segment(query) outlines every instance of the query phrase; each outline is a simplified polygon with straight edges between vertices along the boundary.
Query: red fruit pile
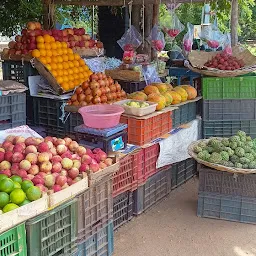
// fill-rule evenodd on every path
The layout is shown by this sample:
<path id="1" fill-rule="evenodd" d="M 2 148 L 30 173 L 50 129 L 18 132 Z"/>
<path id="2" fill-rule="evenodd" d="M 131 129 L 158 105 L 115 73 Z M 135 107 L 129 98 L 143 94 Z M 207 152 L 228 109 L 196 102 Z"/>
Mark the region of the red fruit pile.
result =
<path id="1" fill-rule="evenodd" d="M 30 137 L 26 139 L 20 136 L 8 136 L 4 142 L 0 146 L 0 174 L 6 174 L 9 178 L 13 175 L 18 175 L 24 180 L 31 180 L 36 186 L 40 188 L 42 192 L 47 192 L 51 193 L 59 191 L 81 180 L 87 171 L 91 171 L 96 172 L 109 166 L 112 165 L 112 159 L 108 158 L 105 152 L 100 149 L 91 150 L 79 145 L 77 142 L 69 138 L 59 139 L 55 137 L 46 137 L 46 139 Z"/>
<path id="2" fill-rule="evenodd" d="M 122 90 L 119 83 L 114 81 L 111 77 L 107 77 L 104 73 L 95 73 L 90 76 L 90 80 L 85 82 L 79 87 L 78 87 L 68 103 L 70 105 L 79 106 L 83 106 L 95 104 L 106 103 L 110 103 L 121 100 L 126 98 L 126 94 L 124 90 Z"/>
<path id="3" fill-rule="evenodd" d="M 224 70 L 234 70 L 239 69 L 245 66 L 245 64 L 243 60 L 240 60 L 233 56 L 223 53 L 218 53 L 218 54 L 204 64 L 204 66 L 217 69 Z"/>

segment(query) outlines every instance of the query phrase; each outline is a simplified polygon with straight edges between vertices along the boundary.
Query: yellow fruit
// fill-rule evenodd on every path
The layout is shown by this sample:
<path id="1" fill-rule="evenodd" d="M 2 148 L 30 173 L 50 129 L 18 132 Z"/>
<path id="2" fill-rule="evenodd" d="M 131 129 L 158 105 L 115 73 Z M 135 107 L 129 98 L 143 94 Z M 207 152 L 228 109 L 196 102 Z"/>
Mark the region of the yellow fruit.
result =
<path id="1" fill-rule="evenodd" d="M 72 69 L 68 69 L 68 73 L 71 75 L 75 74 L 74 73 Z"/>
<path id="2" fill-rule="evenodd" d="M 47 50 L 46 52 L 46 56 L 50 57 L 54 56 L 53 55 L 51 50 Z"/>
<path id="3" fill-rule="evenodd" d="M 48 64 L 45 65 L 48 70 L 51 71 L 51 66 Z"/>
<path id="4" fill-rule="evenodd" d="M 180 94 L 176 93 L 178 92 L 173 91 L 169 91 L 169 92 L 173 99 L 172 104 L 173 105 L 181 103 L 181 99 L 182 101 Z"/>
<path id="5" fill-rule="evenodd" d="M 53 50 L 55 51 L 52 51 L 52 56 L 55 56 L 56 58 L 57 54 L 57 51 Z"/>
<path id="6" fill-rule="evenodd" d="M 59 69 L 57 71 L 56 69 L 57 75 L 58 76 L 62 77 L 63 75 L 63 70 Z"/>
<path id="7" fill-rule="evenodd" d="M 47 34 L 43 36 L 44 42 L 46 43 L 50 43 L 52 40 L 50 35 Z"/>
<path id="8" fill-rule="evenodd" d="M 51 49 L 56 50 L 57 48 L 56 42 L 51 42 L 50 45 L 51 45 Z"/>
<path id="9" fill-rule="evenodd" d="M 161 94 L 165 97 L 166 101 L 166 106 L 172 105 L 171 104 L 173 100 L 173 99 L 170 93 L 169 92 L 165 92 Z"/>
<path id="10" fill-rule="evenodd" d="M 68 69 L 63 69 L 63 75 L 68 76 L 69 76 L 69 74 Z"/>
<path id="11" fill-rule="evenodd" d="M 66 54 L 64 55 L 68 54 L 68 49 L 67 48 L 63 48 L 65 49 L 61 49 L 63 50 L 63 54 Z"/>
<path id="12" fill-rule="evenodd" d="M 63 69 L 69 69 L 69 65 L 68 62 L 64 62 L 62 63 L 63 65 Z"/>
<path id="13" fill-rule="evenodd" d="M 73 70 L 74 74 L 78 74 L 79 73 L 79 69 L 76 67 L 74 67 Z"/>
<path id="14" fill-rule="evenodd" d="M 50 64 L 52 60 L 50 59 L 52 58 L 47 56 L 45 57 L 48 64 Z"/>
<path id="15" fill-rule="evenodd" d="M 148 95 L 154 93 L 160 94 L 160 93 L 157 87 L 152 85 L 149 85 L 144 88 L 144 93 Z"/>
<path id="16" fill-rule="evenodd" d="M 63 48 L 62 47 L 61 42 L 57 41 L 56 42 L 57 49 Z"/>
<path id="17" fill-rule="evenodd" d="M 191 100 L 196 98 L 197 96 L 197 90 L 193 87 L 189 85 L 182 85 L 181 87 L 186 90 L 186 91 L 188 95 L 188 100 Z"/>
<path id="18" fill-rule="evenodd" d="M 52 35 L 51 38 L 51 42 L 55 42 L 55 39 Z"/>
<path id="19" fill-rule="evenodd" d="M 62 63 L 57 63 L 58 70 L 59 69 L 63 69 L 63 67 Z"/>
<path id="20" fill-rule="evenodd" d="M 57 71 L 53 70 L 51 72 L 54 77 L 58 76 L 57 75 Z"/>
<path id="21" fill-rule="evenodd" d="M 42 36 L 37 36 L 36 38 L 36 42 L 39 43 L 44 43 L 44 37 Z"/>
<path id="22" fill-rule="evenodd" d="M 51 44 L 49 43 L 45 43 L 45 49 L 47 50 L 51 50 Z"/>
<path id="23" fill-rule="evenodd" d="M 32 58 L 33 57 L 39 58 L 40 56 L 40 51 L 38 49 L 34 49 L 31 54 L 32 54 Z"/>
<path id="24" fill-rule="evenodd" d="M 46 55 L 46 51 L 47 50 L 43 49 L 38 50 L 40 51 L 40 56 L 41 56 L 45 57 Z"/>
<path id="25" fill-rule="evenodd" d="M 180 86 L 178 86 L 173 89 L 173 90 L 179 94 L 180 94 L 181 98 L 181 101 L 184 102 L 188 99 L 188 95 L 185 89 L 184 89 Z"/>
<path id="26" fill-rule="evenodd" d="M 37 47 L 40 51 L 40 49 L 45 49 L 45 44 L 43 43 L 37 43 Z"/>
<path id="27" fill-rule="evenodd" d="M 76 60 L 80 60 L 80 55 L 76 53 L 74 55 L 74 59 Z"/>
<path id="28" fill-rule="evenodd" d="M 69 80 L 67 76 L 63 76 L 62 79 L 63 77 L 63 82 L 68 82 Z"/>
<path id="29" fill-rule="evenodd" d="M 47 63 L 47 61 L 45 57 L 41 57 L 41 55 L 39 58 L 40 62 L 44 64 L 45 66 Z"/>
<path id="30" fill-rule="evenodd" d="M 56 63 L 52 62 L 51 65 L 52 70 L 57 70 L 57 68 L 58 68 Z"/>
<path id="31" fill-rule="evenodd" d="M 68 64 L 69 64 L 69 68 L 73 68 L 74 66 L 73 62 L 69 61 Z"/>
<path id="32" fill-rule="evenodd" d="M 147 99 L 148 101 L 158 103 L 157 108 L 156 106 L 156 110 L 162 110 L 166 105 L 166 101 L 165 97 L 160 94 L 155 93 L 151 93 L 153 94 L 148 95 L 148 99 Z"/>
<path id="33" fill-rule="evenodd" d="M 63 56 L 63 52 L 61 48 L 57 48 L 57 54 L 61 56 L 62 54 Z"/>
<path id="34" fill-rule="evenodd" d="M 84 60 L 80 58 L 78 61 L 79 61 L 80 66 L 85 66 L 85 64 Z"/>
<path id="35" fill-rule="evenodd" d="M 67 62 L 69 59 L 67 55 L 63 55 L 63 57 L 62 55 L 63 61 Z"/>
<path id="36" fill-rule="evenodd" d="M 140 92 L 135 92 L 129 95 L 128 99 L 129 97 L 129 99 L 138 100 L 146 101 L 147 99 L 147 95 L 145 93 L 138 91 Z"/>
<path id="37" fill-rule="evenodd" d="M 63 58 L 61 56 L 57 56 L 57 60 L 60 64 L 61 63 L 63 62 Z"/>
<path id="38" fill-rule="evenodd" d="M 61 77 L 57 77 L 56 79 L 58 83 L 58 84 L 62 84 L 63 82 L 63 78 Z"/>
<path id="39" fill-rule="evenodd" d="M 69 61 L 73 61 L 74 59 L 74 55 L 72 54 L 68 54 L 68 57 Z"/>
<path id="40" fill-rule="evenodd" d="M 61 42 L 62 48 L 68 48 L 67 43 L 65 42 Z"/>
<path id="41" fill-rule="evenodd" d="M 69 89 L 69 84 L 66 82 L 65 82 L 61 84 L 61 88 L 62 87 L 64 91 L 68 91 Z"/>
<path id="42" fill-rule="evenodd" d="M 67 50 L 67 54 L 72 54 L 73 56 L 73 50 L 69 48 Z"/>
<path id="43" fill-rule="evenodd" d="M 80 66 L 78 61 L 76 60 L 73 61 L 75 67 L 79 67 Z"/>

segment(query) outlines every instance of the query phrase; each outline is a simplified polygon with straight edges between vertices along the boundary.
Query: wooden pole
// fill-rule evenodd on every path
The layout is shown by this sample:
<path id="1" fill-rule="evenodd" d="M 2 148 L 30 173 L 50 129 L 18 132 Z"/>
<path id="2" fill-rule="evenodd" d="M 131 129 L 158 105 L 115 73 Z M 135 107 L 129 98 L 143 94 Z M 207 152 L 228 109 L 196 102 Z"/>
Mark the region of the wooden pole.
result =
<path id="1" fill-rule="evenodd" d="M 238 0 L 232 0 L 232 4 L 231 19 L 231 40 L 232 46 L 233 46 L 237 45 L 238 41 L 238 23 L 239 15 Z"/>
<path id="2" fill-rule="evenodd" d="M 153 22 L 152 20 L 153 27 L 156 23 L 157 25 L 159 21 L 159 12 L 160 4 L 154 4 L 153 7 Z"/>
<path id="3" fill-rule="evenodd" d="M 55 6 L 53 2 L 53 0 L 43 0 L 43 25 L 44 29 L 48 30 L 54 27 L 54 18 Z"/>

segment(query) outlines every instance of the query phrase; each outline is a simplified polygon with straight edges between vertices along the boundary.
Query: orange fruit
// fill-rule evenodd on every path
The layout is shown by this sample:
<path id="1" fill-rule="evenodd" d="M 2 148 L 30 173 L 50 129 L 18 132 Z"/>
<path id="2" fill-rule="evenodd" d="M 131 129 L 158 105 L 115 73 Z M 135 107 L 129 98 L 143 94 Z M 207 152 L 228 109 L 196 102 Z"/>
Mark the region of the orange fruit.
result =
<path id="1" fill-rule="evenodd" d="M 73 61 L 74 59 L 74 55 L 72 54 L 68 54 L 68 57 L 70 61 Z"/>
<path id="2" fill-rule="evenodd" d="M 43 49 L 38 50 L 40 51 L 40 56 L 46 56 L 46 51 L 47 50 Z"/>
<path id="3" fill-rule="evenodd" d="M 65 42 L 61 42 L 62 48 L 68 48 L 67 43 Z"/>
<path id="4" fill-rule="evenodd" d="M 40 57 L 40 51 L 38 49 L 34 49 L 31 54 L 32 54 L 32 57 L 36 57 L 36 58 Z"/>
<path id="5" fill-rule="evenodd" d="M 51 57 L 52 57 L 52 52 L 53 51 L 49 50 L 47 51 L 46 52 L 46 56 Z"/>
<path id="6" fill-rule="evenodd" d="M 80 81 L 76 79 L 75 81 L 74 79 L 74 83 L 76 87 L 77 86 L 80 85 Z"/>
<path id="7" fill-rule="evenodd" d="M 63 54 L 68 54 L 68 49 L 67 48 L 63 48 L 63 50 L 62 48 Z"/>
<path id="8" fill-rule="evenodd" d="M 63 62 L 63 58 L 61 56 L 57 56 L 57 59 L 59 63 L 62 63 Z"/>
<path id="9" fill-rule="evenodd" d="M 51 72 L 54 77 L 57 77 L 57 71 L 53 70 Z"/>
<path id="10" fill-rule="evenodd" d="M 68 82 L 69 80 L 68 76 L 63 76 L 63 82 Z"/>
<path id="11" fill-rule="evenodd" d="M 55 42 L 55 39 L 52 35 L 51 38 L 51 42 Z"/>
<path id="12" fill-rule="evenodd" d="M 69 87 L 70 89 L 74 89 L 75 87 L 75 85 L 73 81 L 70 81 L 69 83 Z"/>
<path id="13" fill-rule="evenodd" d="M 62 84 L 63 82 L 63 78 L 58 76 L 56 79 L 58 83 L 58 84 Z"/>
<path id="14" fill-rule="evenodd" d="M 72 68 L 68 69 L 68 73 L 71 75 L 75 74 L 74 73 L 72 69 L 70 69 Z"/>
<path id="15" fill-rule="evenodd" d="M 69 81 L 73 81 L 74 80 L 74 76 L 72 75 L 68 75 L 68 79 Z"/>
<path id="16" fill-rule="evenodd" d="M 87 74 L 89 77 L 94 73 L 90 70 L 88 70 L 87 73 Z"/>
<path id="17" fill-rule="evenodd" d="M 51 42 L 50 45 L 51 45 L 51 49 L 56 50 L 57 48 L 56 42 Z"/>
<path id="18" fill-rule="evenodd" d="M 89 68 L 86 64 L 83 68 L 85 72 L 89 71 Z"/>
<path id="19" fill-rule="evenodd" d="M 69 69 L 69 65 L 68 62 L 64 62 L 62 63 L 63 65 L 63 69 Z"/>
<path id="20" fill-rule="evenodd" d="M 61 42 L 57 41 L 56 42 L 57 49 L 62 47 Z"/>
<path id="21" fill-rule="evenodd" d="M 63 82 L 62 84 L 61 82 L 61 88 L 62 86 L 63 90 L 67 91 L 71 88 L 69 88 L 69 84 L 67 82 Z"/>
<path id="22" fill-rule="evenodd" d="M 52 60 L 53 63 L 58 63 L 58 59 L 57 56 L 55 57 L 53 57 Z"/>
<path id="23" fill-rule="evenodd" d="M 80 58 L 78 61 L 79 61 L 80 66 L 85 66 L 85 61 L 84 60 Z"/>
<path id="24" fill-rule="evenodd" d="M 46 43 L 50 43 L 52 40 L 50 35 L 47 34 L 43 36 L 44 42 Z"/>
<path id="25" fill-rule="evenodd" d="M 39 43 L 44 43 L 44 37 L 42 36 L 37 36 L 36 38 L 36 42 Z"/>
<path id="26" fill-rule="evenodd" d="M 58 70 L 59 69 L 63 69 L 63 67 L 62 63 L 57 63 Z"/>
<path id="27" fill-rule="evenodd" d="M 62 57 L 64 62 L 65 60 L 65 62 L 68 61 L 68 56 L 67 55 L 63 55 Z"/>
<path id="28" fill-rule="evenodd" d="M 76 67 L 74 67 L 73 70 L 74 74 L 78 74 L 79 72 L 78 68 Z"/>
<path id="29" fill-rule="evenodd" d="M 51 50 L 51 45 L 49 43 L 45 43 L 45 49 L 47 50 Z"/>
<path id="30" fill-rule="evenodd" d="M 48 64 L 45 65 L 48 70 L 51 71 L 51 66 Z"/>
<path id="31" fill-rule="evenodd" d="M 84 72 L 83 67 L 79 66 L 81 67 L 78 67 L 79 73 L 83 73 Z"/>
<path id="32" fill-rule="evenodd" d="M 51 57 L 47 56 L 45 57 L 48 64 L 50 64 L 52 60 L 51 61 Z"/>
<path id="33" fill-rule="evenodd" d="M 69 68 L 73 68 L 74 66 L 73 62 L 69 61 L 68 64 L 69 64 Z"/>
<path id="34" fill-rule="evenodd" d="M 57 56 L 57 51 L 55 50 L 52 51 L 52 56 Z"/>
<path id="35" fill-rule="evenodd" d="M 73 50 L 70 48 L 67 49 L 68 53 L 69 54 L 73 54 Z"/>
<path id="36" fill-rule="evenodd" d="M 57 48 L 57 51 L 58 55 L 63 55 L 63 52 L 61 48 Z"/>
<path id="37" fill-rule="evenodd" d="M 43 43 L 37 43 L 37 47 L 40 51 L 40 49 L 45 49 L 45 44 Z"/>
<path id="38" fill-rule="evenodd" d="M 75 67 L 79 67 L 79 62 L 76 60 L 73 61 Z"/>
<path id="39" fill-rule="evenodd" d="M 56 69 L 57 75 L 57 76 L 61 76 L 62 78 L 63 74 L 63 70 L 59 69 L 57 71 Z"/>
<path id="40" fill-rule="evenodd" d="M 41 57 L 41 55 L 39 58 L 41 63 L 45 64 L 43 65 L 47 64 L 47 61 L 45 57 Z"/>
<path id="41" fill-rule="evenodd" d="M 52 70 L 57 70 L 57 68 L 58 68 L 56 63 L 52 62 L 51 64 Z M 53 61 L 53 60 L 52 59 L 52 61 Z"/>
<path id="42" fill-rule="evenodd" d="M 63 69 L 63 74 L 64 76 L 68 76 L 69 74 L 68 69 Z"/>
<path id="43" fill-rule="evenodd" d="M 84 77 L 83 73 L 80 73 L 78 74 L 80 79 L 84 79 Z"/>
<path id="44" fill-rule="evenodd" d="M 80 55 L 76 53 L 74 55 L 74 59 L 77 60 L 81 59 L 80 58 Z"/>

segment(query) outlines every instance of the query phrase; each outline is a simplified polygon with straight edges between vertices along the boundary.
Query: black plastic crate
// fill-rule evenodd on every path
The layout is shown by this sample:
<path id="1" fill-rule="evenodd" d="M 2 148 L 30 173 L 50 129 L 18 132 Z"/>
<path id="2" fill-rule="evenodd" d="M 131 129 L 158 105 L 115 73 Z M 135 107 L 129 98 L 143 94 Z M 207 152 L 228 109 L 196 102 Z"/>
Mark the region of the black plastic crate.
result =
<path id="1" fill-rule="evenodd" d="M 78 234 L 77 241 L 79 244 L 85 241 L 99 230 L 103 228 L 103 227 L 108 221 L 113 220 L 113 181 L 111 176 L 106 176 L 104 178 L 77 197 L 78 199 L 78 214 L 77 218 L 78 226 Z"/>
<path id="2" fill-rule="evenodd" d="M 177 128 L 178 127 L 182 124 L 185 124 L 192 121 L 192 120 L 196 119 L 197 111 L 197 102 L 191 102 L 183 105 L 179 106 L 179 108 L 172 111 L 172 118 L 173 128 Z"/>
<path id="3" fill-rule="evenodd" d="M 67 114 L 69 115 L 67 124 L 69 125 L 68 129 L 71 134 L 76 134 L 76 132 L 74 130 L 75 127 L 80 125 L 84 124 L 82 117 L 80 113 L 76 113 L 68 112 Z"/>
<path id="4" fill-rule="evenodd" d="M 30 76 L 34 76 L 39 75 L 38 71 L 34 68 L 32 66 L 30 62 L 22 61 L 5 60 L 2 64 L 3 76 L 3 80 L 11 80 L 16 81 L 22 83 L 28 87 L 28 77 Z"/>
<path id="5" fill-rule="evenodd" d="M 31 126 L 36 125 L 35 115 L 36 117 L 38 112 L 37 110 L 37 106 L 34 101 L 35 101 L 35 98 L 34 97 L 29 95 L 28 93 L 26 96 L 26 113 L 27 121 L 27 125 Z"/>
<path id="6" fill-rule="evenodd" d="M 27 242 L 28 256 L 50 256 L 48 255 L 57 256 L 62 256 L 71 255 L 77 251 L 77 246 L 76 242 L 77 238 L 77 201 L 78 200 L 74 199 L 64 204 L 27 221 L 26 224 Z"/>
<path id="7" fill-rule="evenodd" d="M 157 173 L 149 178 L 144 185 L 140 186 L 139 186 L 137 190 L 133 192 L 134 208 L 133 212 L 135 216 L 140 214 L 154 205 L 170 193 L 171 189 L 171 170 L 170 168 L 166 168 Z"/>
<path id="8" fill-rule="evenodd" d="M 172 164 L 170 168 L 171 168 L 172 172 L 172 189 L 173 189 L 183 184 L 190 179 L 196 175 L 197 171 L 197 164 L 195 160 L 191 158 L 186 160 L 185 160 L 178 163 Z"/>
<path id="9" fill-rule="evenodd" d="M 107 137 L 99 136 L 90 134 L 80 133 L 76 133 L 76 140 L 77 140 L 79 144 L 84 145 L 90 148 L 100 148 L 105 152 L 108 154 L 116 151 L 119 150 L 125 149 L 127 145 L 127 132 L 128 131 L 124 130 L 122 131 L 117 133 L 111 136 Z"/>
<path id="10" fill-rule="evenodd" d="M 204 100 L 203 103 L 203 120 L 206 121 L 230 121 L 235 120 L 233 121 L 248 120 L 256 120 L 256 100 L 251 99 L 247 100 L 242 100 L 236 99 L 238 100 Z"/>
<path id="11" fill-rule="evenodd" d="M 147 86 L 145 81 L 135 82 L 123 81 L 119 80 L 118 82 L 121 86 L 122 88 L 125 92 L 130 94 L 131 93 L 143 90 L 146 86 Z"/>
<path id="12" fill-rule="evenodd" d="M 133 218 L 133 196 L 132 192 L 128 191 L 127 191 L 113 198 L 113 205 L 114 225 L 114 230 L 115 230 L 121 226 L 126 223 Z"/>
<path id="13" fill-rule="evenodd" d="M 26 94 L 24 93 L 14 93 L 16 94 L 11 94 L 4 96 L 0 96 L 0 130 L 3 130 L 23 125 L 26 125 Z"/>
<path id="14" fill-rule="evenodd" d="M 256 222 L 256 198 L 252 198 L 237 196 L 225 195 L 221 194 L 211 193 L 200 192 L 198 196 L 198 202 L 197 215 L 200 217 L 204 217 L 218 219 L 255 224 Z"/>
<path id="15" fill-rule="evenodd" d="M 256 135 L 256 120 L 245 120 L 243 121 L 203 121 L 203 136 L 204 138 L 217 137 L 229 137 L 236 134 L 239 130 L 245 131 L 248 135 L 255 139 Z"/>
<path id="16" fill-rule="evenodd" d="M 251 197 L 256 199 L 256 174 L 235 174 L 227 172 L 218 171 L 205 166 L 201 166 L 199 170 L 199 192 L 214 193 L 218 193 L 218 194 L 238 196 Z"/>

